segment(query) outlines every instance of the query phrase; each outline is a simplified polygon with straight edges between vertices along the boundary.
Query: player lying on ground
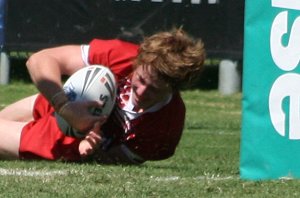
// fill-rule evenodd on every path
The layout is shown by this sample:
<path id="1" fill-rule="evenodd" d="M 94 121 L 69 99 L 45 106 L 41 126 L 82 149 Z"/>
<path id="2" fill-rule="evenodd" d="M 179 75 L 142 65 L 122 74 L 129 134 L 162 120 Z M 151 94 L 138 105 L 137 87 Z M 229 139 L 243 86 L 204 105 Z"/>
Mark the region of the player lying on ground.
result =
<path id="1" fill-rule="evenodd" d="M 32 55 L 26 63 L 32 79 L 41 94 L 28 97 L 6 107 L 0 113 L 0 159 L 38 159 L 76 161 L 95 160 L 101 163 L 123 163 L 138 164 L 148 160 L 160 160 L 165 159 L 173 155 L 181 137 L 185 116 L 185 107 L 178 90 L 183 85 L 188 83 L 202 72 L 205 55 L 205 51 L 202 41 L 190 38 L 182 29 L 158 33 L 145 39 L 140 46 L 116 39 L 112 40 L 93 39 L 88 45 L 70 45 L 42 50 Z M 102 107 L 98 102 L 69 101 L 62 88 L 61 75 L 70 75 L 89 64 L 100 64 L 109 67 L 115 75 L 118 83 L 118 90 L 116 106 L 113 112 L 109 117 L 92 115 L 89 111 L 90 107 Z M 65 136 L 60 130 L 54 116 L 54 111 L 58 112 L 72 127 L 87 135 L 83 139 Z"/>

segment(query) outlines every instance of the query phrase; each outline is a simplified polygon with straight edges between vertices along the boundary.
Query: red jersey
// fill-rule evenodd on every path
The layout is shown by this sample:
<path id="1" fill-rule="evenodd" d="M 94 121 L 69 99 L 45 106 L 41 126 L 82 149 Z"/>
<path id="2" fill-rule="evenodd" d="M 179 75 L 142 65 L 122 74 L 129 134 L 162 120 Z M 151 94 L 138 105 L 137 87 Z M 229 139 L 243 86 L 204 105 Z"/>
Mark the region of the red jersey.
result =
<path id="1" fill-rule="evenodd" d="M 122 109 L 122 105 L 117 103 L 116 108 L 105 125 L 103 127 L 104 134 L 113 138 L 113 144 L 118 144 L 123 143 L 133 152 L 145 160 L 159 160 L 167 158 L 173 155 L 178 144 L 183 130 L 185 115 L 185 107 L 179 93 L 177 92 L 172 95 L 171 100 L 165 105 L 156 111 L 142 114 L 133 119 L 128 118 Z M 101 64 L 109 67 L 117 77 L 119 90 L 117 102 L 121 103 L 120 96 L 124 87 L 130 87 L 130 78 L 125 78 L 130 75 L 133 69 L 132 66 L 132 61 L 137 55 L 138 46 L 133 44 L 118 40 L 99 40 L 95 39 L 90 44 L 89 55 L 88 59 L 90 64 Z"/>

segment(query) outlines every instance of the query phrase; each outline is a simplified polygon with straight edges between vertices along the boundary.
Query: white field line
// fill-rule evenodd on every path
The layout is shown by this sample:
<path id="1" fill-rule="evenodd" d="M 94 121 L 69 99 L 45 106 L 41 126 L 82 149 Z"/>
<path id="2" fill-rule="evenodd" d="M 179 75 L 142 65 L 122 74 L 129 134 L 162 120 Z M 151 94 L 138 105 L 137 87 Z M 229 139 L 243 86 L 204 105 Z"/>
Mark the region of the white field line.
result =
<path id="1" fill-rule="evenodd" d="M 53 176 L 57 176 L 68 175 L 67 171 L 57 170 L 50 171 L 42 170 L 30 170 L 12 169 L 8 169 L 0 168 L 0 176 L 19 176 L 36 177 Z M 170 176 L 160 177 L 150 176 L 150 179 L 155 181 L 162 182 L 169 182 L 176 181 L 191 180 L 200 181 L 204 180 L 215 181 L 234 180 L 239 179 L 238 177 L 234 176 L 228 176 L 222 177 L 218 175 L 214 175 L 208 176 L 209 175 L 205 175 L 201 176 L 198 176 L 190 178 L 177 176 Z"/>
<path id="2" fill-rule="evenodd" d="M 63 175 L 67 175 L 67 171 L 55 170 L 51 171 L 41 170 L 30 170 L 12 169 L 8 169 L 0 168 L 0 176 L 27 176 L 31 177 L 48 176 Z"/>
<path id="3" fill-rule="evenodd" d="M 189 179 L 197 181 L 207 180 L 212 181 L 219 181 L 230 180 L 234 180 L 239 179 L 238 177 L 234 176 L 229 176 L 223 177 L 217 176 L 211 175 L 213 176 L 198 176 L 190 178 L 175 176 L 158 177 L 150 176 L 150 180 L 151 179 L 155 181 L 164 182 L 176 181 L 180 181 Z"/>

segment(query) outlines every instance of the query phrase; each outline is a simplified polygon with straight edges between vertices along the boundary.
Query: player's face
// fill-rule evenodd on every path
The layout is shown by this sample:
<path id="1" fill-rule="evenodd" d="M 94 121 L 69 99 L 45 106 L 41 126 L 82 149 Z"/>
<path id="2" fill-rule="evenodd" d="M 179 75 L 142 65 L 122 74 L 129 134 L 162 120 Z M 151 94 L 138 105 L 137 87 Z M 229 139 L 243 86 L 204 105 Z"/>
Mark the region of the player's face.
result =
<path id="1" fill-rule="evenodd" d="M 138 66 L 133 73 L 132 80 L 132 87 L 133 91 L 132 98 L 133 105 L 137 108 L 141 110 L 145 110 L 155 104 L 164 100 L 172 93 L 172 89 L 170 85 L 168 84 L 163 80 L 158 78 L 157 74 L 148 66 Z"/>

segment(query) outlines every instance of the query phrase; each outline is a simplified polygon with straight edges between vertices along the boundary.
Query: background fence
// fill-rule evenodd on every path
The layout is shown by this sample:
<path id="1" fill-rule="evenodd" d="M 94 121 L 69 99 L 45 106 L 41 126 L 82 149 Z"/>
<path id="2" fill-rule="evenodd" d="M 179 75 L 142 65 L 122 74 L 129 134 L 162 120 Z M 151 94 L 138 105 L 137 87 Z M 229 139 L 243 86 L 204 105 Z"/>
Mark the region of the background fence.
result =
<path id="1" fill-rule="evenodd" d="M 4 22 L 5 24 L 4 32 L 5 36 L 4 43 L 4 50 L 12 60 L 13 57 L 19 59 L 27 58 L 29 53 L 36 51 L 42 48 L 65 44 L 76 44 L 87 43 L 93 38 L 97 37 L 106 38 L 114 38 L 118 36 L 126 36 L 135 41 L 139 40 L 141 36 L 146 36 L 161 30 L 167 30 L 173 27 L 183 26 L 185 30 L 194 36 L 202 38 L 204 41 L 210 58 L 222 58 L 238 60 L 242 60 L 243 40 L 244 1 L 238 0 L 95 0 L 91 1 L 75 0 L 26 0 L 26 1 L 14 0 L 6 1 Z"/>

